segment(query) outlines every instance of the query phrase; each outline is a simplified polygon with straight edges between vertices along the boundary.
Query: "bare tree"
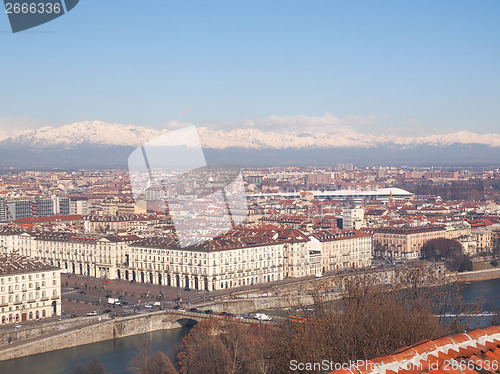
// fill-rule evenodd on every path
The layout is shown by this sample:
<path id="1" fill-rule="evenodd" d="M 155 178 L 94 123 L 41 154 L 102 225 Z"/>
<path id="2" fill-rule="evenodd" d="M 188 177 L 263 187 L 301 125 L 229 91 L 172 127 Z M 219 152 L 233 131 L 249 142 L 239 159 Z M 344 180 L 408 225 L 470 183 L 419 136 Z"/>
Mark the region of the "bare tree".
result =
<path id="1" fill-rule="evenodd" d="M 82 364 L 75 368 L 72 372 L 72 374 L 105 374 L 105 368 L 103 364 L 99 361 L 97 357 L 93 357 L 91 361 L 90 362 L 88 367 Z"/>
<path id="2" fill-rule="evenodd" d="M 136 355 L 129 364 L 127 368 L 129 371 L 135 374 L 141 374 L 144 367 L 146 366 L 148 358 L 151 353 L 150 345 L 148 340 L 144 339 L 141 344 Z"/>
<path id="3" fill-rule="evenodd" d="M 178 372 L 173 365 L 169 358 L 161 352 L 156 352 L 156 353 L 148 357 L 146 363 L 141 372 L 143 374 L 178 374 Z"/>
<path id="4" fill-rule="evenodd" d="M 388 273 L 376 271 L 360 274 L 351 274 L 332 280 L 327 278 L 316 281 L 306 293 L 312 296 L 314 304 L 289 320 L 269 326 L 250 325 L 232 321 L 209 320 L 200 322 L 183 341 L 183 347 L 178 356 L 181 373 L 192 374 L 196 373 L 261 374 L 290 372 L 290 362 L 321 362 L 326 359 L 337 364 L 389 354 L 402 347 L 413 344 L 423 339 L 432 339 L 469 328 L 462 317 L 472 314 L 479 305 L 466 303 L 461 296 L 460 285 L 445 277 L 438 267 L 423 263 L 418 266 Z M 453 309 L 460 318 L 444 319 L 439 315 Z"/>

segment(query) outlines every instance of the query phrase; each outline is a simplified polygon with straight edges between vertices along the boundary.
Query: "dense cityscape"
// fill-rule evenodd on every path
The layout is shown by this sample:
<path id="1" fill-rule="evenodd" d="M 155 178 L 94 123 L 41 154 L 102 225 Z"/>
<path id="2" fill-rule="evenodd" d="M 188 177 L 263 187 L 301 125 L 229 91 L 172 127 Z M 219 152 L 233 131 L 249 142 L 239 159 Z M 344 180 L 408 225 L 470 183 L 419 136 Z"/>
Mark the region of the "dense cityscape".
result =
<path id="1" fill-rule="evenodd" d="M 0 12 L 0 38 L 2 42 L 0 105 L 0 374 L 500 374 L 500 95 L 499 2 L 442 1 L 264 1 L 158 2 L 53 0 L 4 0 L 5 12 Z"/>
<path id="2" fill-rule="evenodd" d="M 193 313 L 234 319 L 231 307 L 216 305 L 229 297 L 267 299 L 271 293 L 286 299 L 292 309 L 273 303 L 262 309 L 285 310 L 285 320 L 296 322 L 303 314 L 296 309 L 304 300 L 292 300 L 312 292 L 307 286 L 324 279 L 337 280 L 344 276 L 377 272 L 386 284 L 395 283 L 395 271 L 417 267 L 424 263 L 437 265 L 438 272 L 486 271 L 497 268 L 500 255 L 500 170 L 488 168 L 456 168 L 358 167 L 351 164 L 340 164 L 330 168 L 303 168 L 279 167 L 242 170 L 247 207 L 239 207 L 237 225 L 224 229 L 223 207 L 206 192 L 224 188 L 226 173 L 204 172 L 205 184 L 202 189 L 199 175 L 172 186 L 151 185 L 138 197 L 134 198 L 127 171 L 5 171 L 0 174 L 0 194 L 1 306 L 2 342 L 22 344 L 30 336 L 43 339 L 45 333 L 16 334 L 22 330 L 29 331 L 39 325 L 98 318 L 93 323 L 164 310 L 187 313 L 191 322 Z M 190 199 L 198 204 L 190 216 L 190 224 L 208 223 L 219 231 L 197 230 L 202 237 L 183 245 L 176 232 L 175 218 L 169 213 L 177 201 Z M 253 307 L 238 315 L 238 320 L 269 321 L 273 318 Z M 441 252 L 443 247 L 459 249 Z M 7 326 L 14 326 L 15 336 Z"/>
<path id="3" fill-rule="evenodd" d="M 423 245 L 431 239 L 445 238 L 459 242 L 465 255 L 476 261 L 495 261 L 500 252 L 500 171 L 496 169 L 453 169 L 377 167 L 361 168 L 349 164 L 327 169 L 305 168 L 273 168 L 244 170 L 249 213 L 242 224 L 220 235 L 186 247 L 180 247 L 171 218 L 165 207 L 168 190 L 153 186 L 137 203 L 132 195 L 126 171 L 33 171 L 5 172 L 0 175 L 0 215 L 4 223 L 0 227 L 0 247 L 3 255 L 17 255 L 46 263 L 64 273 L 114 280 L 121 280 L 197 290 L 214 291 L 267 283 L 289 278 L 316 277 L 341 271 L 374 268 L 374 260 L 387 260 L 402 263 L 423 258 Z M 45 316 L 60 315 L 60 290 L 48 290 L 55 301 L 50 301 L 46 291 L 24 294 L 26 284 L 20 281 L 14 286 L 19 293 L 9 294 L 11 287 L 2 287 L 2 324 L 15 323 Z M 215 223 L 222 218 L 219 209 L 209 207 L 196 213 Z M 185 183 L 182 195 L 202 200 L 195 185 Z M 34 314 L 28 311 L 34 305 L 38 306 Z M 465 194 L 467 199 L 457 198 Z"/>

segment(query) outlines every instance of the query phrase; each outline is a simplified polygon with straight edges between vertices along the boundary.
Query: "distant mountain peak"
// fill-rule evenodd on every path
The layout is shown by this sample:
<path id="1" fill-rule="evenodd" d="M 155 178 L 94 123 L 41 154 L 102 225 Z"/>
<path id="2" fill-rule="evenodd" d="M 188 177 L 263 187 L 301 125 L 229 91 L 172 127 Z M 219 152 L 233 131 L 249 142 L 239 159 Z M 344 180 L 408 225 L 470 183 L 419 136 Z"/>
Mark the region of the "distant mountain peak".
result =
<path id="1" fill-rule="evenodd" d="M 420 146 L 427 146 L 445 147 L 455 144 L 477 144 L 492 147 L 500 147 L 500 134 L 478 134 L 468 131 L 460 131 L 448 134 L 413 137 L 403 137 L 390 134 L 380 135 L 364 134 L 348 129 L 340 129 L 335 132 L 323 133 L 308 131 L 302 131 L 294 133 L 286 133 L 275 131 L 265 131 L 255 128 L 241 128 L 229 130 L 218 130 L 206 127 L 198 127 L 198 131 L 202 145 L 206 148 L 220 150 L 231 148 L 254 149 L 308 149 L 353 148 L 364 149 L 374 147 L 396 147 L 404 149 Z M 59 147 L 67 149 L 83 145 L 114 146 L 136 147 L 166 132 L 166 129 L 160 130 L 127 124 L 106 123 L 101 121 L 83 121 L 57 127 L 47 126 L 32 130 L 24 130 L 13 137 L 0 132 L 0 147 L 8 143 L 11 148 L 17 144 L 27 146 L 31 146 L 38 149 Z"/>
<path id="2" fill-rule="evenodd" d="M 149 129 L 145 127 L 101 122 L 102 121 L 85 121 L 56 127 L 46 126 L 33 130 L 28 130 L 24 131 L 18 135 L 9 137 L 3 140 L 11 143 L 29 144 L 36 147 L 78 146 L 83 144 L 102 145 L 133 146 L 137 146 L 142 144 L 161 133 L 160 131 Z"/>

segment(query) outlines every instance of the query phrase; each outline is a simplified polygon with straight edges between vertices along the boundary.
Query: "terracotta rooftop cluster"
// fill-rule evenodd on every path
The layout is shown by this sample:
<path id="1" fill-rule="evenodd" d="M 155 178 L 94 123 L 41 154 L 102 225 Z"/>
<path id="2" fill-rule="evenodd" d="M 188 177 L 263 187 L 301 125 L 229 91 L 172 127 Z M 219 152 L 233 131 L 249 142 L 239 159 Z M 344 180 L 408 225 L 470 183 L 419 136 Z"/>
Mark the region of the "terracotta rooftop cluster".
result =
<path id="1" fill-rule="evenodd" d="M 332 371 L 328 374 L 464 374 L 477 374 L 500 373 L 500 326 L 491 326 L 483 329 L 478 329 L 465 333 L 457 334 L 433 340 L 422 341 L 412 346 L 403 348 L 390 355 L 357 362 L 348 367 Z"/>

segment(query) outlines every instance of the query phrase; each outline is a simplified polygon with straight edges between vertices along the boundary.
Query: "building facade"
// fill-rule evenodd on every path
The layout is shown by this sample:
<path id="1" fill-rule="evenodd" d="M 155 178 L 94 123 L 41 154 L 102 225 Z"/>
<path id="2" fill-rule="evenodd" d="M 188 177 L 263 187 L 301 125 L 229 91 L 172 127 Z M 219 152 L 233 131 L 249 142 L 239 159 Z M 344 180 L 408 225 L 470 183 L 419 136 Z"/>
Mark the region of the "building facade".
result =
<path id="1" fill-rule="evenodd" d="M 129 255 L 129 244 L 140 239 L 135 235 L 109 235 L 105 236 L 91 235 L 84 235 L 76 233 L 48 233 L 34 234 L 24 233 L 19 236 L 19 240 L 17 253 L 35 259 L 39 259 L 70 273 L 108 279 L 118 279 L 122 278 L 120 269 L 127 266 Z"/>
<path id="2" fill-rule="evenodd" d="M 325 272 L 346 269 L 369 267 L 372 262 L 372 238 L 370 234 L 361 231 L 345 230 L 322 230 L 311 235 L 311 249 L 318 250 L 321 252 L 321 273 Z"/>
<path id="3" fill-rule="evenodd" d="M 387 258 L 416 259 L 421 257 L 421 251 L 422 247 L 427 241 L 438 238 L 446 238 L 447 234 L 444 226 L 427 225 L 416 227 L 381 227 L 375 229 L 373 237 L 375 255 Z"/>
<path id="4" fill-rule="evenodd" d="M 211 291 L 275 281 L 283 278 L 283 242 L 265 237 L 237 238 L 223 238 L 214 239 L 192 247 L 181 248 L 173 238 L 158 238 L 146 240 L 130 245 L 130 260 L 127 268 L 123 268 L 121 273 L 124 279 L 140 282 L 144 282 L 169 286 Z"/>
<path id="5" fill-rule="evenodd" d="M 364 214 L 364 209 L 359 207 L 353 208 L 343 208 L 343 220 L 342 218 L 343 225 L 343 229 L 354 230 L 358 230 L 365 225 Z"/>
<path id="6" fill-rule="evenodd" d="M 15 255 L 8 256 L 0 255 L 0 318 L 1 324 L 18 323 L 25 321 L 47 318 L 61 315 L 61 270 L 43 261 L 31 259 L 23 256 Z"/>

